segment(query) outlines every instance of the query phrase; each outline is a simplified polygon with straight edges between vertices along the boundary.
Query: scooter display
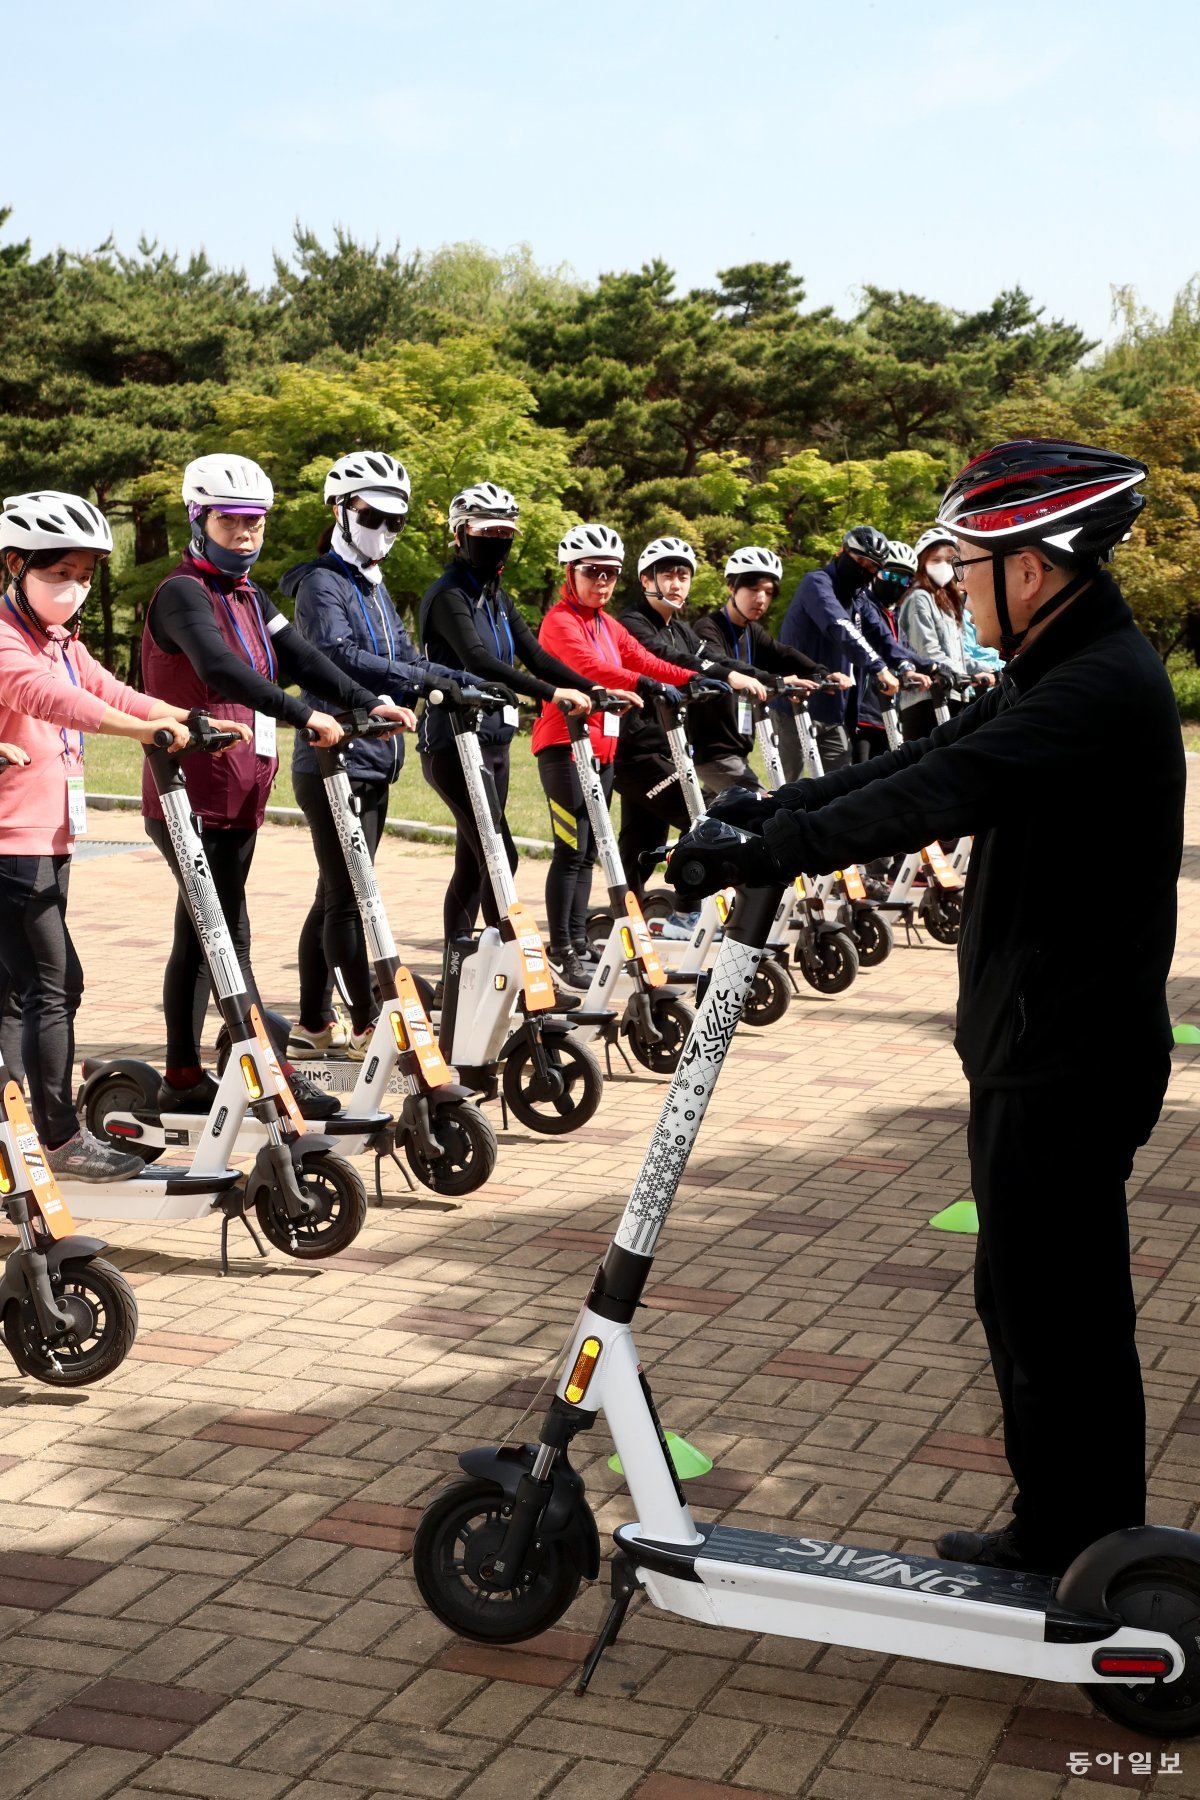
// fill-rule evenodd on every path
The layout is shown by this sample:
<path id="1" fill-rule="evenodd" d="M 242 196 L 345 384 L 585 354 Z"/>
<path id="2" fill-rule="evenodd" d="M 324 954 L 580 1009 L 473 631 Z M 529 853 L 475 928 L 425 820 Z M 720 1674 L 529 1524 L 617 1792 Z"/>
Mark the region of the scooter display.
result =
<path id="1" fill-rule="evenodd" d="M 160 741 L 145 751 L 183 881 L 183 892 L 209 970 L 214 996 L 232 1047 L 208 1115 L 162 1115 L 145 1098 L 158 1092 L 158 1072 L 132 1057 L 85 1065 L 86 1077 L 80 1100 L 89 1129 L 132 1151 L 143 1144 L 157 1154 L 174 1143 L 193 1148 L 188 1168 L 155 1162 L 145 1173 L 121 1180 L 67 1184 L 74 1209 L 84 1217 L 136 1220 L 191 1219 L 216 1211 L 222 1217 L 221 1270 L 227 1274 L 230 1220 L 241 1219 L 261 1255 L 268 1254 L 248 1220 L 251 1210 L 272 1246 L 302 1260 L 332 1257 L 357 1237 L 366 1217 L 366 1193 L 357 1171 L 336 1151 L 337 1135 L 308 1131 L 255 1005 L 251 1004 L 188 799 L 182 768 Z M 204 714 L 193 714 L 189 752 L 216 753 L 234 741 L 233 734 L 218 732 Z M 248 1114 L 262 1133 L 252 1167 L 245 1173 L 229 1165 Z M 373 1130 L 387 1125 L 387 1114 L 366 1122 Z M 361 1134 L 365 1121 L 351 1121 Z"/>
<path id="2" fill-rule="evenodd" d="M 443 1001 L 437 1027 L 441 1054 L 457 1071 L 460 1081 L 489 1099 L 500 1094 L 504 1124 L 509 1111 L 526 1127 L 544 1135 L 561 1135 L 579 1128 L 594 1116 L 604 1089 L 601 1068 L 560 1008 L 537 922 L 518 897 L 502 839 L 503 815 L 490 771 L 482 763 L 477 728 L 479 714 L 515 706 L 511 694 L 447 684 L 428 693 L 426 704 L 446 707 L 501 924 L 450 940 L 446 948 Z"/>
<path id="3" fill-rule="evenodd" d="M 567 715 L 567 724 L 574 764 L 606 884 L 612 924 L 590 982 L 573 1019 L 584 1042 L 593 1035 L 604 1044 L 607 1058 L 623 1038 L 639 1063 L 656 1074 L 674 1071 L 694 1015 L 677 986 L 670 986 L 636 895 L 629 889 L 590 737 L 587 718 Z M 629 703 L 601 689 L 593 689 L 593 710 L 616 720 Z"/>
<path id="4" fill-rule="evenodd" d="M 604 1416 L 630 1492 L 635 1518 L 615 1529 L 611 1606 L 575 1688 L 582 1695 L 639 1591 L 656 1608 L 710 1625 L 1079 1685 L 1101 1710 L 1135 1730 L 1168 1737 L 1200 1732 L 1200 1536 L 1178 1528 L 1149 1526 L 1118 1531 L 1092 1544 L 1057 1578 L 897 1553 L 873 1547 L 695 1521 L 683 1495 L 631 1330 L 660 1238 L 727 1053 L 784 888 L 780 885 L 740 892 L 679 1066 L 672 1080 L 629 1201 L 566 1343 L 537 1442 L 470 1449 L 458 1458 L 465 1477 L 428 1504 L 415 1536 L 412 1565 L 423 1598 L 442 1623 L 461 1636 L 492 1644 L 531 1638 L 554 1624 L 600 1567 L 600 1540 L 581 1477 L 570 1465 L 570 1444 Z M 680 842 L 669 871 L 680 890 L 698 887 L 745 834 L 710 818 Z"/>

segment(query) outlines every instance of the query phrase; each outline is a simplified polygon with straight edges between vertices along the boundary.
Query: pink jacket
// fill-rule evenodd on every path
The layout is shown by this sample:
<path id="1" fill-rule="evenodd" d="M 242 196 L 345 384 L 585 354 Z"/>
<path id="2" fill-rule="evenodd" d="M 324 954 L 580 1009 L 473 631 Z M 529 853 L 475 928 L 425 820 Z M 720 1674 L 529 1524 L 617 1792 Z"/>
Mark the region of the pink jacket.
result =
<path id="1" fill-rule="evenodd" d="M 0 740 L 21 746 L 32 759 L 26 767 L 0 770 L 0 855 L 70 855 L 74 840 L 67 823 L 67 775 L 81 773 L 79 733 L 98 729 L 106 704 L 146 720 L 157 702 L 119 682 L 98 663 L 78 640 L 71 643 L 60 629 L 48 638 L 27 626 L 6 598 L 0 598 Z"/>

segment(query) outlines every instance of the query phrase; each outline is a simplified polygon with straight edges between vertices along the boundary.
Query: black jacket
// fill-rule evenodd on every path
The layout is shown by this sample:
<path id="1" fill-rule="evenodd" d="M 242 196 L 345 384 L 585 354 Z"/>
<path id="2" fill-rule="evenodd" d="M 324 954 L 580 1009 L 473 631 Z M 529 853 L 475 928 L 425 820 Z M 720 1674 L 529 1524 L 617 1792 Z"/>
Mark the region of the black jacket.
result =
<path id="1" fill-rule="evenodd" d="M 775 675 L 797 675 L 820 680 L 828 671 L 803 652 L 780 643 L 757 622 L 737 631 L 723 607 L 702 615 L 697 622 L 697 634 L 712 653 L 749 672 L 764 672 Z M 691 723 L 696 761 L 701 762 L 726 754 L 748 756 L 754 742 L 753 732 L 742 734 L 737 731 L 738 697 L 731 694 L 698 708 Z"/>
<path id="2" fill-rule="evenodd" d="M 971 1083 L 1015 1087 L 1080 1077 L 1130 1089 L 1159 1069 L 1172 1041 L 1165 992 L 1175 939 L 1177 882 L 1182 853 L 1185 765 L 1178 717 L 1169 678 L 1108 573 L 1100 571 L 1091 587 L 1006 667 L 1000 683 L 931 735 L 884 757 L 778 790 L 783 809 L 765 824 L 764 841 L 783 873 L 821 872 L 970 832 L 975 838 L 964 899 L 956 1046 Z M 1086 1119 L 1064 1120 L 1066 1130 L 1085 1130 Z"/>
<path id="3" fill-rule="evenodd" d="M 730 657 L 720 655 L 701 639 L 694 628 L 677 614 L 664 620 L 653 608 L 643 592 L 620 613 L 619 622 L 652 653 L 676 665 L 720 678 L 737 666 Z M 623 717 L 616 758 L 618 767 L 644 759 L 669 760 L 669 748 L 653 702 L 648 702 L 641 712 L 633 708 Z M 716 705 L 719 701 L 707 701 L 706 706 Z"/>

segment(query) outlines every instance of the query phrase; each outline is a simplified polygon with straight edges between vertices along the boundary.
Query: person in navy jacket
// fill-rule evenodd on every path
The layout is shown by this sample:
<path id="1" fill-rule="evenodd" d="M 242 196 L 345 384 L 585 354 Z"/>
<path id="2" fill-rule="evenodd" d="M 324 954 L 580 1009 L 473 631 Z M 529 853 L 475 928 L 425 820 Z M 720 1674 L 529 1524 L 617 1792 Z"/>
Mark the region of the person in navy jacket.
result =
<path id="1" fill-rule="evenodd" d="M 411 706 L 430 680 L 469 680 L 463 671 L 427 661 L 410 641 L 384 583 L 381 566 L 404 526 L 411 496 L 411 482 L 405 468 L 386 452 L 358 451 L 339 458 L 326 477 L 323 496 L 335 513 L 316 559 L 295 566 L 281 578 L 282 593 L 295 599 L 295 627 L 338 667 L 373 692 Z M 299 939 L 300 1015 L 292 1042 L 313 1050 L 348 1048 L 351 1057 L 362 1053 L 371 1034 L 374 1011 L 371 976 L 359 913 L 313 746 L 298 732 L 294 740 L 292 771 L 295 794 L 311 829 L 319 871 L 316 892 Z M 384 830 L 391 787 L 403 766 L 404 742 L 396 739 L 353 739 L 347 751 L 350 785 L 361 806 L 360 822 L 372 859 Z M 338 969 L 351 1011 L 350 1037 L 333 1015 L 333 970 Z"/>

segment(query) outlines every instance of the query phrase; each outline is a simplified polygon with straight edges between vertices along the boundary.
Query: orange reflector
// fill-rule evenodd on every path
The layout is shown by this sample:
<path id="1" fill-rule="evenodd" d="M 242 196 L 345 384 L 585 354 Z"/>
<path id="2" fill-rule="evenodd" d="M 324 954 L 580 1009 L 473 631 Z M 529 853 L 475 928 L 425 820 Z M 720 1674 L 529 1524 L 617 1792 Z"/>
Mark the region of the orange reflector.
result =
<path id="1" fill-rule="evenodd" d="M 629 928 L 622 926 L 620 934 L 624 956 L 628 960 L 632 960 L 636 954 L 633 936 Z"/>
<path id="2" fill-rule="evenodd" d="M 494 977 L 494 989 L 498 992 L 505 992 L 507 985 L 507 976 L 501 972 Z"/>
<path id="3" fill-rule="evenodd" d="M 715 897 L 717 910 L 719 919 L 722 925 L 726 922 L 729 915 L 729 906 L 727 898 L 723 892 L 719 892 Z"/>
<path id="4" fill-rule="evenodd" d="M 245 1085 L 251 1101 L 257 1101 L 263 1097 L 263 1089 L 256 1068 L 253 1056 L 249 1054 L 243 1054 L 240 1058 L 240 1065 Z"/>
<path id="5" fill-rule="evenodd" d="M 390 1014 L 391 1024 L 395 1041 L 399 1050 L 404 1051 L 408 1048 L 401 1016 L 398 1011 L 392 1010 Z"/>
<path id="6" fill-rule="evenodd" d="M 14 1191 L 15 1183 L 10 1163 L 4 1146 L 0 1144 L 0 1194 L 7 1195 Z"/>
<path id="7" fill-rule="evenodd" d="M 572 1404 L 580 1404 L 586 1392 L 602 1347 L 600 1339 L 588 1336 L 581 1347 L 565 1390 L 565 1398 Z"/>

